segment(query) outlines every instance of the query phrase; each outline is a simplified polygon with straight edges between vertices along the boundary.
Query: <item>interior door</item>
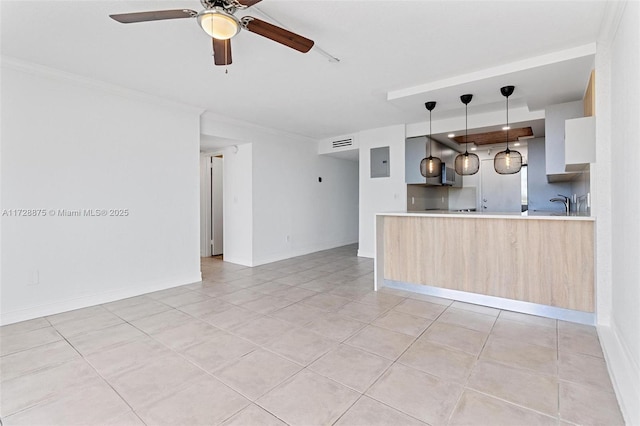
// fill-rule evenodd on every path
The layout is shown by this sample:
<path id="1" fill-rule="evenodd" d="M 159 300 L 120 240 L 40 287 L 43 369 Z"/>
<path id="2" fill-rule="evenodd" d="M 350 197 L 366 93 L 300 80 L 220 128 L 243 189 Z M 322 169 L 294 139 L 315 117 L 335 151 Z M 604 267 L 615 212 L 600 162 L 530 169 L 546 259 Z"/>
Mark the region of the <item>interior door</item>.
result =
<path id="1" fill-rule="evenodd" d="M 220 156 L 211 157 L 211 218 L 212 222 L 211 227 L 211 236 L 212 254 L 214 256 L 223 254 L 223 168 L 223 158 Z"/>
<path id="2" fill-rule="evenodd" d="M 490 212 L 521 212 L 521 176 L 520 172 L 509 175 L 501 175 L 495 172 L 492 159 L 481 160 L 481 211 Z"/>

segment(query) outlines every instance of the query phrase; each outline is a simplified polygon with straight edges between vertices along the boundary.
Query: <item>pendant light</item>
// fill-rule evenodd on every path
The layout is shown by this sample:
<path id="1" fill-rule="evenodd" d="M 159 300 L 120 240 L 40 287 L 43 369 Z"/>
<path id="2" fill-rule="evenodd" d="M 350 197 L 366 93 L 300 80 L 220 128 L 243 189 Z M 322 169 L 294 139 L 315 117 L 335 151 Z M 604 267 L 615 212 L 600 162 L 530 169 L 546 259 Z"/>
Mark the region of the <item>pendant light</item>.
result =
<path id="1" fill-rule="evenodd" d="M 427 143 L 429 156 L 423 159 L 420 164 L 420 172 L 423 177 L 428 178 L 437 177 L 441 175 L 441 167 L 442 163 L 440 158 L 432 156 L 431 151 L 431 147 L 432 143 L 431 138 L 431 112 L 435 107 L 436 103 L 435 101 L 425 102 L 425 106 L 429 113 L 429 135 Z"/>
<path id="2" fill-rule="evenodd" d="M 508 117 L 509 108 L 508 104 L 509 96 L 514 92 L 514 86 L 505 86 L 500 89 L 502 94 L 506 99 L 506 141 L 507 143 L 506 150 L 499 152 L 494 159 L 494 168 L 497 173 L 505 175 L 518 173 L 521 169 L 522 165 L 522 155 L 517 151 L 511 151 L 509 148 L 509 115 Z"/>
<path id="3" fill-rule="evenodd" d="M 473 153 L 470 154 L 467 149 L 468 141 L 467 142 L 468 134 L 468 103 L 472 100 L 473 94 L 467 94 L 460 97 L 461 101 L 465 104 L 465 153 L 457 155 L 455 159 L 455 171 L 460 175 L 471 175 L 476 174 L 479 170 L 479 164 L 480 166 L 479 157 Z"/>

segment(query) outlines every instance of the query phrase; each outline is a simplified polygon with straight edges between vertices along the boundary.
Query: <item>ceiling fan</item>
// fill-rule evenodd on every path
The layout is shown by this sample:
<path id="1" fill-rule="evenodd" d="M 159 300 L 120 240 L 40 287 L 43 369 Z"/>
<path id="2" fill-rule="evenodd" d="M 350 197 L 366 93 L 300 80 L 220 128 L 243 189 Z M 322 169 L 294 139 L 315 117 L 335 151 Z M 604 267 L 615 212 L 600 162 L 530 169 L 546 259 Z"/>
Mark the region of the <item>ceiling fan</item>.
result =
<path id="1" fill-rule="evenodd" d="M 228 65 L 232 63 L 230 39 L 239 33 L 242 28 L 304 53 L 308 52 L 314 45 L 314 41 L 254 17 L 246 16 L 239 19 L 233 15 L 236 11 L 248 8 L 256 4 L 262 0 L 199 0 L 205 9 L 199 12 L 187 9 L 162 10 L 108 15 L 113 19 L 121 23 L 130 23 L 187 18 L 196 18 L 200 26 L 212 39 L 215 65 Z"/>

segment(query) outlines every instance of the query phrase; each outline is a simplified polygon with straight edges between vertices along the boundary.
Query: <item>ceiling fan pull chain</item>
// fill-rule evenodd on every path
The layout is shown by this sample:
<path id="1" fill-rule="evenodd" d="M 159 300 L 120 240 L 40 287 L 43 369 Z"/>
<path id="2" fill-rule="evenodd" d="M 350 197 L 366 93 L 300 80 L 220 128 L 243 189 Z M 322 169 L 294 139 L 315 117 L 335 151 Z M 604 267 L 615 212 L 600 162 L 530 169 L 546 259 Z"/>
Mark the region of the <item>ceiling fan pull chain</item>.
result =
<path id="1" fill-rule="evenodd" d="M 230 42 L 228 39 L 225 43 L 225 75 L 228 74 L 228 68 L 229 60 L 228 54 L 229 50 Z"/>

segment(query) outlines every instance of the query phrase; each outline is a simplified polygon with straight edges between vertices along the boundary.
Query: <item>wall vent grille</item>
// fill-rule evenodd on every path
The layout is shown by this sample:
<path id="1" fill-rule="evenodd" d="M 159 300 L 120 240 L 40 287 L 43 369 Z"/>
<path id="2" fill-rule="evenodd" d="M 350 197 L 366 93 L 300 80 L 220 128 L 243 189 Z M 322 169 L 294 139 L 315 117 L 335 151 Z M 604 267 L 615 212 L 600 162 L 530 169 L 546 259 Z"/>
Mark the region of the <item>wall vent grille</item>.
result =
<path id="1" fill-rule="evenodd" d="M 347 138 L 349 139 L 344 139 L 332 142 L 332 148 L 336 149 L 337 148 L 341 148 L 351 146 L 353 145 L 353 139 L 351 138 Z"/>

